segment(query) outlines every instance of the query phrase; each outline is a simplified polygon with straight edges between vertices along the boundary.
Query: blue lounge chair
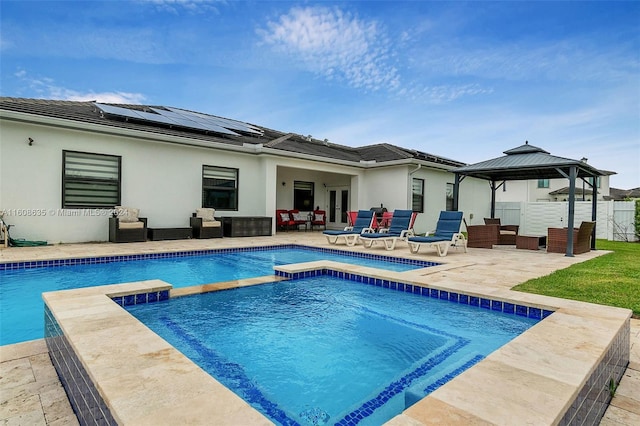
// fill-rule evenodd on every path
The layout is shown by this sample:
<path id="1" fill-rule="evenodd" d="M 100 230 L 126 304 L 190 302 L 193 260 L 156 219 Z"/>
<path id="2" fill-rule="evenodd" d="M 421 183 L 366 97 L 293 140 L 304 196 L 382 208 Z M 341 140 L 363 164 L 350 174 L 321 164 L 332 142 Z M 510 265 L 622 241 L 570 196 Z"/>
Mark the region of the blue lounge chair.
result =
<path id="1" fill-rule="evenodd" d="M 369 232 L 373 232 L 373 225 L 375 222 L 375 213 L 370 210 L 359 210 L 353 226 L 347 227 L 342 230 L 327 230 L 323 232 L 330 244 L 336 244 L 339 240 L 344 239 L 346 245 L 350 246 L 354 246 L 358 240 L 358 238 L 362 233 Z"/>
<path id="2" fill-rule="evenodd" d="M 450 246 L 457 246 L 461 243 L 466 253 L 467 251 L 467 242 L 465 236 L 460 231 L 463 214 L 462 212 L 446 211 L 442 211 L 437 224 L 436 229 L 432 235 L 410 237 L 407 240 L 411 253 L 418 253 L 421 246 L 435 247 L 438 255 L 442 257 L 447 255 Z"/>
<path id="3" fill-rule="evenodd" d="M 414 236 L 413 227 L 417 214 L 411 210 L 394 210 L 391 220 L 389 228 L 375 233 L 364 233 L 358 237 L 362 241 L 365 248 L 370 248 L 379 241 L 384 244 L 386 250 L 394 250 L 396 243 L 399 239 L 403 240 L 410 236 Z"/>

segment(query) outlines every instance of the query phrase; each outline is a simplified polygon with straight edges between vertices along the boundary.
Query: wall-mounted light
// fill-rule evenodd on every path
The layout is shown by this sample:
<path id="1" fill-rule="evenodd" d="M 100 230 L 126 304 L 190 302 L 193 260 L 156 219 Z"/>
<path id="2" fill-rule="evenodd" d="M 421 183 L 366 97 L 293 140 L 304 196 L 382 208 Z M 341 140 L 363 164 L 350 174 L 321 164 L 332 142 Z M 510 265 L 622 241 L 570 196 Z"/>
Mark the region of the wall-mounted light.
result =
<path id="1" fill-rule="evenodd" d="M 284 180 L 282 183 L 283 188 L 285 186 L 286 184 L 286 183 Z"/>
<path id="2" fill-rule="evenodd" d="M 34 141 L 30 136 L 28 139 L 28 145 L 31 146 L 33 145 Z"/>

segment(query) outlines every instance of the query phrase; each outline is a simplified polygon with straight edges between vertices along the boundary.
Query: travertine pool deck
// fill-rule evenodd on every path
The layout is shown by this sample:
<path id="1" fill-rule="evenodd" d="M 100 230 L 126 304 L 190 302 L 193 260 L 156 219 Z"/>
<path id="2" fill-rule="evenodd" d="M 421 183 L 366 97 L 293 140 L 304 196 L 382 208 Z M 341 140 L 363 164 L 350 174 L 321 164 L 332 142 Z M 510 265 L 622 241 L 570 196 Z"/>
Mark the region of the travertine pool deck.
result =
<path id="1" fill-rule="evenodd" d="M 378 248 L 367 251 L 381 254 L 441 262 L 445 265 L 416 272 L 400 273 L 402 279 L 420 284 L 499 297 L 517 298 L 535 304 L 557 308 L 560 315 L 554 314 L 533 339 L 533 347 L 524 342 L 525 352 L 513 346 L 492 354 L 482 368 L 475 367 L 469 383 L 459 380 L 458 387 L 474 386 L 486 376 L 490 382 L 475 390 L 479 396 L 472 401 L 451 399 L 455 393 L 455 387 L 423 400 L 389 423 L 396 424 L 470 423 L 481 424 L 508 424 L 507 420 L 495 411 L 505 409 L 498 401 L 505 396 L 499 380 L 512 381 L 513 375 L 526 376 L 529 380 L 523 392 L 527 392 L 531 406 L 513 403 L 508 409 L 512 418 L 537 424 L 554 424 L 552 409 L 562 398 L 553 393 L 568 390 L 577 379 L 574 375 L 585 363 L 582 352 L 577 356 L 566 353 L 568 347 L 598 345 L 599 340 L 610 334 L 607 323 L 618 322 L 626 314 L 621 310 L 593 306 L 587 312 L 574 302 L 509 291 L 514 285 L 602 254 L 597 251 L 569 258 L 563 255 L 501 247 L 492 250 L 470 249 L 468 253 L 452 249 L 447 257 L 439 259 L 434 250 L 412 255 L 402 243 L 393 252 Z M 78 424 L 48 358 L 43 339 L 21 344 L 0 347 L 0 420 L 5 424 L 51 425 Z M 121 244 L 77 244 L 27 248 L 12 248 L 0 250 L 0 262 L 5 262 L 222 248 L 292 243 L 364 251 L 362 247 L 330 246 L 319 233 L 293 231 L 270 237 L 167 241 Z M 601 424 L 624 425 L 640 424 L 640 325 L 632 319 L 630 364 Z M 227 424 L 259 424 L 264 421 L 250 409 L 233 411 L 243 403 L 227 395 L 230 399 Z M 114 346 L 102 339 L 98 342 L 87 342 L 87 358 L 98 358 L 103 351 L 98 345 Z M 194 380 L 204 386 L 217 386 L 198 376 Z M 203 407 L 202 399 L 195 397 L 190 400 L 194 407 Z M 558 342 L 548 347 L 539 346 L 540 340 L 535 339 Z M 188 409 L 190 402 L 185 398 L 177 412 Z M 571 328 L 557 322 L 570 317 Z M 112 368 L 110 374 L 116 374 L 114 365 L 103 365 L 95 368 Z M 80 312 L 72 306 L 66 312 L 71 316 Z M 58 304 L 75 303 L 56 296 Z M 163 418 L 155 416 L 146 418 L 151 424 Z M 536 393 L 536 382 L 548 391 Z M 85 292 L 75 293 L 79 297 L 96 297 Z M 556 386 L 551 393 L 547 388 L 548 383 Z M 108 314 L 119 312 L 108 308 Z M 481 403 L 484 397 L 492 403 Z M 548 333 L 556 333 L 551 340 Z M 105 318 L 95 318 L 98 323 Z"/>

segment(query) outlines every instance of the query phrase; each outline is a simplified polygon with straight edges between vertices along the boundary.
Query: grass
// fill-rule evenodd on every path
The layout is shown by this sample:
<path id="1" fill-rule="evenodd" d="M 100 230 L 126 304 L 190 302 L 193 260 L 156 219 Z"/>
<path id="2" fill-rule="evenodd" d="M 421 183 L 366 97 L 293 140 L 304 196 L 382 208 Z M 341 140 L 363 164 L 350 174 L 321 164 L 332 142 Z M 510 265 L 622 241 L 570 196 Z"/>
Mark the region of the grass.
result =
<path id="1" fill-rule="evenodd" d="M 640 318 L 640 243 L 617 242 L 602 240 L 596 240 L 596 249 L 612 251 L 613 252 L 557 271 L 549 275 L 528 281 L 513 288 L 514 290 L 557 297 L 631 309 L 635 318 Z"/>

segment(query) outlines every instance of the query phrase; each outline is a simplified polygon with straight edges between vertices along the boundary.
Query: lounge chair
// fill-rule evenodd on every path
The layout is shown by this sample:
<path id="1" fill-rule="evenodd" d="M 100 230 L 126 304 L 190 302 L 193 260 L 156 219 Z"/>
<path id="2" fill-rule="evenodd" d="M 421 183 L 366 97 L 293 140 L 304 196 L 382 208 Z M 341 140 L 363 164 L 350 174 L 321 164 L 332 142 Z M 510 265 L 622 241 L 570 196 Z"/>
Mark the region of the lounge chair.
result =
<path id="1" fill-rule="evenodd" d="M 587 221 L 583 221 L 579 228 L 574 228 L 573 233 L 573 254 L 580 254 L 588 252 L 591 250 L 591 238 L 595 222 Z M 566 253 L 567 247 L 567 240 L 568 228 L 548 228 L 547 243 L 547 252 L 562 253 Z"/>
<path id="2" fill-rule="evenodd" d="M 466 253 L 467 251 L 467 242 L 465 237 L 460 231 L 462 221 L 463 213 L 455 211 L 442 211 L 437 224 L 436 229 L 432 235 L 409 237 L 407 240 L 411 253 L 418 253 L 419 249 L 424 246 L 429 247 L 434 247 L 440 257 L 446 256 L 451 245 L 457 247 L 461 243 Z"/>
<path id="3" fill-rule="evenodd" d="M 399 239 L 405 240 L 408 236 L 414 236 L 413 227 L 417 214 L 411 210 L 394 210 L 390 223 L 386 229 L 373 233 L 364 233 L 358 237 L 362 241 L 365 248 L 370 248 L 379 241 L 384 244 L 386 250 L 394 250 L 396 244 Z"/>
<path id="4" fill-rule="evenodd" d="M 349 226 L 341 230 L 326 230 L 322 232 L 326 237 L 328 242 L 331 244 L 337 244 L 338 241 L 344 239 L 346 245 L 350 246 L 354 246 L 358 240 L 358 237 L 362 234 L 368 232 L 373 232 L 373 227 L 375 223 L 375 212 L 368 210 L 359 210 L 353 226 Z"/>

